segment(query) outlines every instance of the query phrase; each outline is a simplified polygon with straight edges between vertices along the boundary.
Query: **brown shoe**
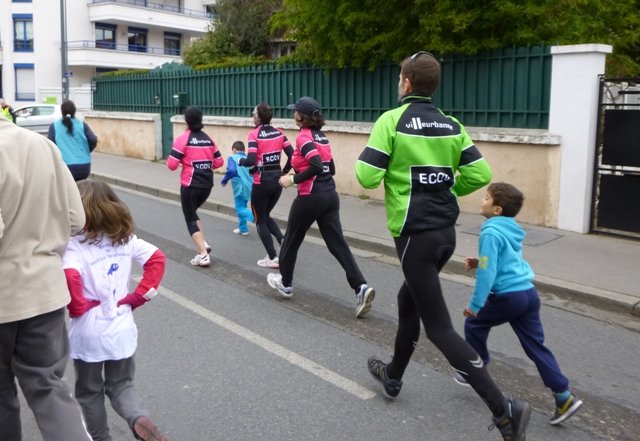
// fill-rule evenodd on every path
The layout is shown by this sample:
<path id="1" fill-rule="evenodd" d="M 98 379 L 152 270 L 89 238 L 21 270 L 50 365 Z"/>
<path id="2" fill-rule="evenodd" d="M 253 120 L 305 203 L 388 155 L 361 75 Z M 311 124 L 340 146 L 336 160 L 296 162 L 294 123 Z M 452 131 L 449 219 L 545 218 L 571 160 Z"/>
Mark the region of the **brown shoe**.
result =
<path id="1" fill-rule="evenodd" d="M 136 419 L 133 429 L 135 434 L 138 439 L 145 441 L 168 441 L 168 438 L 161 434 L 156 426 L 149 417 L 143 416 Z"/>

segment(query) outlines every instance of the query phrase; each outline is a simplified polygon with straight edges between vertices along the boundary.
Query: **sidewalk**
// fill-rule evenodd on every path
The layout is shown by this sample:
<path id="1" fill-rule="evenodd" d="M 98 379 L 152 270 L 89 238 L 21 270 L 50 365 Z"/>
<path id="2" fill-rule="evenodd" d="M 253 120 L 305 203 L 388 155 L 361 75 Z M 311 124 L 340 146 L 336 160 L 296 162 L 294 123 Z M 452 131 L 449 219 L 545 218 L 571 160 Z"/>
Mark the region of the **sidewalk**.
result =
<path id="1" fill-rule="evenodd" d="M 524 250 L 524 255 L 536 274 L 535 284 L 540 290 L 598 306 L 640 316 L 640 241 L 607 236 L 580 234 L 567 231 L 530 225 L 523 225 L 527 233 Z M 155 162 L 93 152 L 92 173 L 95 177 L 112 184 L 179 201 L 179 171 L 171 172 L 163 162 Z M 386 227 L 386 218 L 382 201 L 361 199 L 351 196 L 341 196 L 341 217 L 344 233 L 351 244 L 360 248 L 397 257 L 393 241 Z M 484 219 L 481 215 L 461 213 L 457 226 L 457 245 L 455 254 L 445 268 L 445 272 L 465 274 L 463 261 L 464 257 L 477 255 L 477 244 L 479 228 Z M 205 207 L 210 210 L 234 215 L 232 192 L 218 185 L 222 175 L 216 175 L 215 187 Z M 285 189 L 280 200 L 271 215 L 284 227 L 291 203 L 296 195 L 295 189 Z"/>

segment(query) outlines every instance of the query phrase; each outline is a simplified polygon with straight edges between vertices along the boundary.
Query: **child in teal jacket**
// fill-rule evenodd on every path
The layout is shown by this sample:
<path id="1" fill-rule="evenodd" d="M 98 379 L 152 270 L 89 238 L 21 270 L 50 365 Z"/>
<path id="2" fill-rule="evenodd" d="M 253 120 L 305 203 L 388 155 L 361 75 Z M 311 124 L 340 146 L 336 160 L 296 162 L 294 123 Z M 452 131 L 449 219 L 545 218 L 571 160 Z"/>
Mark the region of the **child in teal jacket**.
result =
<path id="1" fill-rule="evenodd" d="M 249 173 L 249 169 L 245 167 L 238 167 L 238 161 L 242 158 L 246 158 L 245 147 L 243 141 L 235 141 L 232 146 L 233 155 L 228 158 L 227 165 L 227 170 L 221 182 L 221 186 L 225 186 L 231 179 L 234 198 L 234 203 L 238 219 L 238 226 L 233 231 L 235 234 L 248 235 L 249 233 L 247 222 L 254 222 L 254 217 L 251 209 L 247 208 L 247 204 L 251 197 L 252 179 Z"/>

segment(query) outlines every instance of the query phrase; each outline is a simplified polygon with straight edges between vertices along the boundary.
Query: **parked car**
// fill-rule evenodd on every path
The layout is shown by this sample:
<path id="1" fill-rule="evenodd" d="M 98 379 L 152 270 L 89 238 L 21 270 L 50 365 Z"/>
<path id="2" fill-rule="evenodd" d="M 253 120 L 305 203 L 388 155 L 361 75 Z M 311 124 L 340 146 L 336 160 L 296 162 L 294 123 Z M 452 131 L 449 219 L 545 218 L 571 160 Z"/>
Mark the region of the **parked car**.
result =
<path id="1" fill-rule="evenodd" d="M 48 133 L 49 126 L 56 120 L 62 117 L 60 105 L 54 104 L 35 104 L 14 109 L 17 118 L 16 121 L 17 125 L 45 135 Z"/>

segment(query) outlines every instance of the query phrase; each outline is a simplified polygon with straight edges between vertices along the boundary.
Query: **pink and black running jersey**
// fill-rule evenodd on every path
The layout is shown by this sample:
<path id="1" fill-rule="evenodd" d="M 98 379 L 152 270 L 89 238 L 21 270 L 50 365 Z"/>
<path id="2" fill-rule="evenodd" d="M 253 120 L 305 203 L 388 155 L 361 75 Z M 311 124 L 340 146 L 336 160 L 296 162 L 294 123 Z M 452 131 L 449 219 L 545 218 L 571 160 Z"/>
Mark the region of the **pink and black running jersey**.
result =
<path id="1" fill-rule="evenodd" d="M 322 162 L 323 168 L 322 173 L 314 176 L 310 179 L 298 183 L 297 189 L 299 196 L 304 196 L 313 193 L 335 190 L 335 182 L 332 175 L 332 158 L 331 147 L 328 139 L 323 132 L 314 129 L 304 128 L 299 131 L 296 140 L 296 147 L 291 161 L 294 168 L 298 174 L 309 167 L 309 160 L 314 156 L 319 155 Z"/>
<path id="2" fill-rule="evenodd" d="M 182 165 L 181 178 L 181 186 L 186 187 L 209 188 L 213 187 L 213 170 L 224 166 L 224 160 L 214 141 L 204 131 L 193 132 L 188 130 L 175 139 L 170 155 L 167 160 L 167 167 L 172 170 L 176 170 L 181 163 Z"/>
<path id="3" fill-rule="evenodd" d="M 254 184 L 260 184 L 261 180 L 278 180 L 282 173 L 281 164 L 282 150 L 290 158 L 293 153 L 293 149 L 290 142 L 282 131 L 269 125 L 259 125 L 248 134 L 248 142 L 247 157 L 242 163 L 243 166 L 254 167 L 253 180 Z M 285 166 L 287 172 L 289 167 Z"/>

